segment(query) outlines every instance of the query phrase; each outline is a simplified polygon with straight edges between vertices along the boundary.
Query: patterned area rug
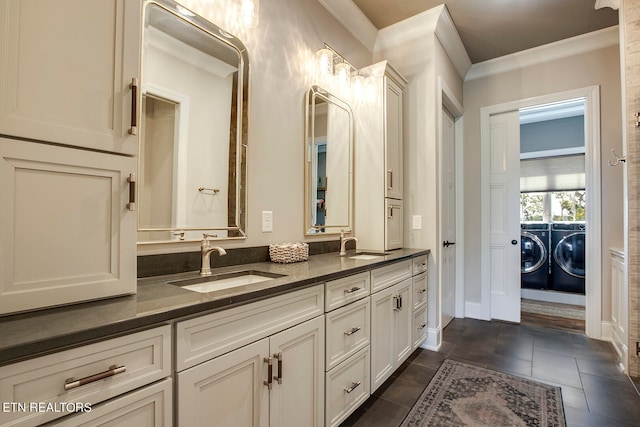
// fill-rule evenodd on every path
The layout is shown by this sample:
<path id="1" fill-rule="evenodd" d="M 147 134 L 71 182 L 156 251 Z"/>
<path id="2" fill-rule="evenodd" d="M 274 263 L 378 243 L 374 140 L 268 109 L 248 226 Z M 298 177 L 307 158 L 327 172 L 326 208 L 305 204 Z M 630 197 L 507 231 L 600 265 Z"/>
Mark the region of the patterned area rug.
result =
<path id="1" fill-rule="evenodd" d="M 486 369 L 446 359 L 403 422 L 400 427 L 418 426 L 423 427 L 455 427 L 468 426 L 513 427 L 536 426 L 542 427 L 565 426 L 565 419 L 560 388 Z"/>

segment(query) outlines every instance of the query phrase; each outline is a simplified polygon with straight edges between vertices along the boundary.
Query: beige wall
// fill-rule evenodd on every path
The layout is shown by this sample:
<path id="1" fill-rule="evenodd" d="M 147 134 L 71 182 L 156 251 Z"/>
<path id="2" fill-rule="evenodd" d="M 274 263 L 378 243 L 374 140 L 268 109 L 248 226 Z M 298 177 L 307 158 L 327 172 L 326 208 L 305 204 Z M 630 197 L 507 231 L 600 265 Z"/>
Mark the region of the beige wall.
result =
<path id="1" fill-rule="evenodd" d="M 617 153 L 622 153 L 620 71 L 618 46 L 612 46 L 594 51 L 470 81 L 464 82 L 464 146 L 465 242 L 465 302 L 480 302 L 481 274 L 480 258 L 481 244 L 480 214 L 477 208 L 481 205 L 480 168 L 480 107 L 493 105 L 596 85 L 600 85 L 601 112 L 602 202 L 602 320 L 610 320 L 611 268 L 608 247 L 623 247 L 623 181 L 622 168 L 609 167 L 606 162 L 610 158 L 610 150 L 615 149 Z"/>
<path id="2" fill-rule="evenodd" d="M 313 82 L 311 65 L 316 51 L 326 42 L 358 68 L 372 63 L 372 54 L 316 0 L 272 0 L 260 2 L 260 22 L 256 28 L 246 29 L 238 26 L 233 12 L 237 10 L 237 0 L 182 0 L 182 4 L 239 37 L 247 47 L 250 64 L 250 92 L 248 166 L 248 238 L 244 241 L 222 242 L 224 247 L 256 246 L 279 242 L 311 240 L 303 235 L 304 113 L 305 94 Z M 197 244 L 178 244 L 160 247 L 139 248 L 140 253 L 188 251 L 197 250 Z M 261 211 L 273 211 L 273 233 L 261 233 Z M 318 238 L 337 240 L 337 236 Z"/>

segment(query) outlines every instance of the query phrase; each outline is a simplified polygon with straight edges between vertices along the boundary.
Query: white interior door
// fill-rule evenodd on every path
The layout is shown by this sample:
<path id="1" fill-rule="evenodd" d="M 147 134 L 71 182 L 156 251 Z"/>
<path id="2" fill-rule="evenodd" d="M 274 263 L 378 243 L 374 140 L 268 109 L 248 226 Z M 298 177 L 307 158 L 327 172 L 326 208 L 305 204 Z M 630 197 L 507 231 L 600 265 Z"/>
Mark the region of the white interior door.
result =
<path id="1" fill-rule="evenodd" d="M 520 238 L 519 209 L 519 169 L 520 133 L 519 112 L 515 110 L 490 116 L 490 252 L 491 318 L 520 323 Z"/>
<path id="2" fill-rule="evenodd" d="M 456 283 L 456 249 L 453 245 L 456 241 L 456 203 L 455 136 L 454 119 L 443 107 L 442 122 L 442 198 L 442 210 L 441 232 L 443 241 L 442 254 L 442 294 L 441 320 L 443 329 L 455 317 Z"/>

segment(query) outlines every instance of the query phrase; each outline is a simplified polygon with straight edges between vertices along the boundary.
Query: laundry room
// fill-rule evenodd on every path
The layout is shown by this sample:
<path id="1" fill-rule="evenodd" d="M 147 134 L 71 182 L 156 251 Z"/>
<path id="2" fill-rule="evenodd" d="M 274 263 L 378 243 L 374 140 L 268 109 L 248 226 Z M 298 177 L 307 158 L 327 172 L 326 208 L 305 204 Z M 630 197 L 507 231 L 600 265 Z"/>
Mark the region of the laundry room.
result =
<path id="1" fill-rule="evenodd" d="M 586 263 L 587 225 L 585 220 L 587 208 L 585 161 L 585 98 L 579 98 L 520 110 L 520 211 L 521 233 L 521 306 L 523 321 L 534 323 L 554 321 L 574 330 L 584 332 L 586 299 L 585 292 L 587 270 Z"/>

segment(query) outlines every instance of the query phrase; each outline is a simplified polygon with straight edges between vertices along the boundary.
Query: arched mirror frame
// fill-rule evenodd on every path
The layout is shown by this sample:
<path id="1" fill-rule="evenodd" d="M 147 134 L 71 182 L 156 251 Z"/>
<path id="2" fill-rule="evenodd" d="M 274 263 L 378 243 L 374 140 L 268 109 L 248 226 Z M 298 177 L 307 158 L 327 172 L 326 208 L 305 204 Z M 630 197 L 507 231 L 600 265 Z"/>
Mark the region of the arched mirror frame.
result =
<path id="1" fill-rule="evenodd" d="M 353 195 L 354 147 L 354 127 L 353 114 L 349 104 L 319 86 L 314 85 L 307 91 L 305 99 L 305 185 L 304 212 L 305 218 L 304 223 L 306 236 L 319 236 L 337 234 L 343 231 L 351 233 L 353 226 Z M 316 98 L 331 104 L 348 113 L 348 126 L 345 130 L 348 140 L 348 159 L 346 163 L 348 168 L 347 174 L 348 182 L 343 184 L 347 186 L 348 199 L 346 204 L 347 213 L 343 216 L 347 218 L 346 223 L 332 223 L 319 225 L 314 223 L 314 213 L 318 200 L 316 184 L 315 148 L 316 135 L 315 130 L 315 114 Z"/>
<path id="2" fill-rule="evenodd" d="M 249 60 L 246 47 L 239 39 L 206 19 L 190 11 L 172 0 L 144 0 L 142 7 L 142 26 L 146 22 L 148 9 L 152 5 L 160 8 L 187 24 L 211 37 L 213 41 L 219 42 L 234 50 L 238 54 L 237 77 L 234 112 L 230 128 L 230 132 L 235 128 L 235 162 L 231 162 L 235 167 L 235 195 L 229 195 L 228 203 L 235 205 L 235 214 L 228 213 L 229 220 L 227 224 L 214 224 L 204 227 L 159 227 L 149 228 L 140 226 L 140 210 L 138 206 L 138 244 L 176 243 L 182 241 L 198 241 L 201 237 L 184 238 L 185 233 L 198 231 L 210 234 L 212 240 L 246 239 L 247 187 L 247 166 L 249 91 Z M 141 239 L 141 234 L 151 232 L 165 232 L 169 239 Z M 138 90 L 137 102 L 141 107 L 143 100 L 143 90 Z M 138 169 L 141 170 L 142 152 L 138 153 Z M 225 236 L 217 237 L 214 231 L 226 231 Z M 144 47 L 145 32 L 143 27 L 141 43 Z M 144 75 L 142 55 L 141 50 L 141 75 Z M 138 193 L 142 190 L 138 184 Z M 137 200 L 143 199 L 137 194 Z"/>

